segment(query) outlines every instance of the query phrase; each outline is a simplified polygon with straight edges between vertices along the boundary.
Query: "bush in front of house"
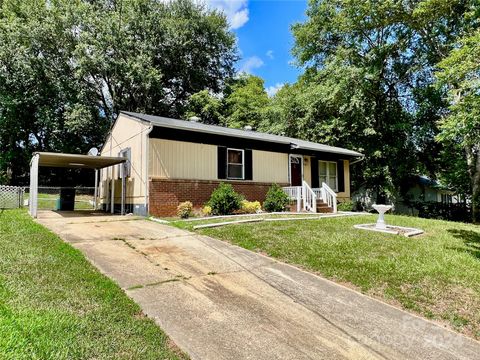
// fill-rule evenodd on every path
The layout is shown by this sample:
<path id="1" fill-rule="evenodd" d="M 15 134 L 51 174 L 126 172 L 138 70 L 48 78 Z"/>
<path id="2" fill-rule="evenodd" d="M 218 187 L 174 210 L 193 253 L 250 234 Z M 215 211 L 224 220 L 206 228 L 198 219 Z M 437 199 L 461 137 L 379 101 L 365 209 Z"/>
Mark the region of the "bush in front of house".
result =
<path id="1" fill-rule="evenodd" d="M 259 201 L 254 201 L 242 200 L 241 205 L 240 213 L 247 214 L 252 214 L 257 213 L 261 211 L 261 205 Z"/>
<path id="2" fill-rule="evenodd" d="M 185 202 L 180 203 L 177 208 L 177 214 L 180 218 L 185 219 L 191 216 L 193 208 L 193 204 L 189 201 L 185 201 Z"/>
<path id="3" fill-rule="evenodd" d="M 203 216 L 211 216 L 212 214 L 212 210 L 211 206 L 207 205 L 205 205 L 202 209 L 201 211 Z"/>
<path id="4" fill-rule="evenodd" d="M 264 209 L 269 212 L 281 212 L 287 210 L 290 201 L 288 196 L 279 185 L 273 183 L 266 195 L 266 198 L 263 204 Z"/>
<path id="5" fill-rule="evenodd" d="M 356 204 L 355 204 L 351 201 L 345 201 L 343 202 L 339 202 L 341 203 L 337 204 L 337 210 L 340 211 L 355 211 L 356 209 Z"/>
<path id="6" fill-rule="evenodd" d="M 213 215 L 228 215 L 232 214 L 237 211 L 241 208 L 241 202 L 244 198 L 234 190 L 231 184 L 220 183 L 220 184 L 212 193 L 207 205 L 211 207 Z"/>

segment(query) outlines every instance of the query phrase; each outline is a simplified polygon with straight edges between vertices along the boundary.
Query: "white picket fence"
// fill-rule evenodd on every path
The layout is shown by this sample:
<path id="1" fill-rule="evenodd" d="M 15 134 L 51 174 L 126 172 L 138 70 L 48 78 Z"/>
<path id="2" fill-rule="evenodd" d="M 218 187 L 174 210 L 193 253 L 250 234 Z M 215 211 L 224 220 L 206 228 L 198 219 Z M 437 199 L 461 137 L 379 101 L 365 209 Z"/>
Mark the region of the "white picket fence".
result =
<path id="1" fill-rule="evenodd" d="M 0 209 L 12 209 L 19 208 L 23 206 L 24 192 L 24 187 L 10 186 L 0 185 Z"/>

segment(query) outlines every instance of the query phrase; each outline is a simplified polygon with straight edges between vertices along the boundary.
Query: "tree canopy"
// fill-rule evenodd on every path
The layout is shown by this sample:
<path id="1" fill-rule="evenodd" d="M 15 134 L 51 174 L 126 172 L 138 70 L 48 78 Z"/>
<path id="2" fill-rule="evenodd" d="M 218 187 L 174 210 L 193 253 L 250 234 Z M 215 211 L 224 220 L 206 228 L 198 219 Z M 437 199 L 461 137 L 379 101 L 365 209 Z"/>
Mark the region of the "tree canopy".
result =
<path id="1" fill-rule="evenodd" d="M 108 0 L 51 0 L 2 0 L 0 4 L 0 182 L 22 183 L 31 153 L 36 150 L 61 151 L 83 153 L 91 146 L 99 146 L 119 109 L 180 118 L 198 117 L 205 123 L 240 128 L 251 126 L 256 130 L 285 135 L 358 150 L 367 156 L 352 169 L 353 189 L 363 187 L 373 193 L 379 201 L 403 195 L 405 179 L 420 174 L 438 178 L 468 197 L 473 192 L 474 205 L 479 209 L 480 200 L 479 51 L 479 8 L 476 0 L 312 0 L 308 2 L 305 21 L 291 26 L 295 41 L 292 52 L 303 73 L 294 84 L 285 84 L 273 98 L 267 95 L 262 77 L 234 72 L 238 58 L 235 35 L 229 29 L 224 15 L 195 0 L 124 0 L 120 2 Z"/>
<path id="2" fill-rule="evenodd" d="M 472 200 L 474 222 L 480 222 L 480 60 L 480 31 L 476 30 L 471 34 L 466 35 L 459 40 L 458 45 L 450 54 L 439 63 L 437 76 L 439 85 L 447 90 L 449 105 L 449 111 L 440 122 L 440 132 L 437 139 L 444 142 L 453 143 L 459 148 L 463 150 L 464 156 L 456 161 L 450 156 L 450 167 L 446 172 L 454 184 L 461 183 L 464 178 L 463 174 L 468 173 L 473 193 Z M 459 164 L 464 166 L 458 167 Z"/>
<path id="3" fill-rule="evenodd" d="M 432 166 L 433 159 L 424 154 L 438 151 L 438 144 L 433 140 L 442 105 L 440 92 L 432 87 L 434 66 L 450 49 L 457 34 L 463 29 L 465 20 L 463 14 L 470 9 L 468 1 L 416 1 L 412 2 L 392 1 L 336 0 L 332 1 L 314 0 L 309 3 L 306 22 L 293 25 L 293 31 L 296 41 L 293 51 L 300 65 L 307 67 L 300 86 L 300 102 L 305 104 L 297 129 L 303 136 L 336 144 L 345 144 L 367 154 L 357 177 L 367 188 L 376 190 L 378 195 L 398 193 L 401 178 L 418 171 L 425 172 L 435 170 Z"/>
<path id="4" fill-rule="evenodd" d="M 28 162 L 33 150 L 85 153 L 89 147 L 101 145 L 108 129 L 119 110 L 135 111 L 177 117 L 184 113 L 187 100 L 192 94 L 202 90 L 221 92 L 226 80 L 232 76 L 237 55 L 234 35 L 230 32 L 225 16 L 197 2 L 182 0 L 163 2 L 152 0 L 128 0 L 113 2 L 108 0 L 82 1 L 57 0 L 53 1 L 17 0 L 6 0 L 0 3 L 0 152 L 0 172 L 12 182 L 21 182 L 27 171 Z"/>

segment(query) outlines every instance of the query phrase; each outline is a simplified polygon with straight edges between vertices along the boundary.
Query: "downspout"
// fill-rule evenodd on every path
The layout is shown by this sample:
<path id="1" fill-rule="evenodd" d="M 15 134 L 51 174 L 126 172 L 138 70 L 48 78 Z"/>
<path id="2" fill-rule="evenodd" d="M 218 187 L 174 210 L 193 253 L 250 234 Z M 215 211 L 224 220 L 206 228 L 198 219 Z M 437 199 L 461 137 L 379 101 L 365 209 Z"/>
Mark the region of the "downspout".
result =
<path id="1" fill-rule="evenodd" d="M 360 162 L 364 160 L 365 158 L 365 156 L 363 156 L 358 159 L 348 163 L 350 164 L 348 165 L 352 165 Z"/>
<path id="2" fill-rule="evenodd" d="M 153 125 L 150 125 L 148 129 L 145 133 L 145 148 L 144 152 L 145 156 L 145 216 L 148 216 L 149 212 L 149 135 L 153 129 Z"/>

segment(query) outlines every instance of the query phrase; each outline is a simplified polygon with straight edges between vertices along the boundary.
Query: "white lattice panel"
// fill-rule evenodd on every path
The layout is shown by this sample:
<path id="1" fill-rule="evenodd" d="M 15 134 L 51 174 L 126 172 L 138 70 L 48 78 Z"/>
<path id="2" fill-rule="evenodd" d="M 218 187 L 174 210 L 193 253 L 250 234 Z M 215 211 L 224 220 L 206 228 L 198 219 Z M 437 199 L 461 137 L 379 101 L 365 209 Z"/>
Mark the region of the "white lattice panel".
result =
<path id="1" fill-rule="evenodd" d="M 23 192 L 24 194 L 23 188 L 20 187 L 0 185 L 0 209 L 9 209 L 21 207 L 23 203 Z"/>

